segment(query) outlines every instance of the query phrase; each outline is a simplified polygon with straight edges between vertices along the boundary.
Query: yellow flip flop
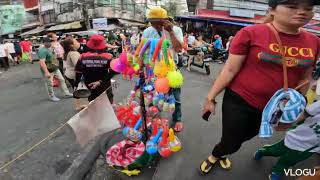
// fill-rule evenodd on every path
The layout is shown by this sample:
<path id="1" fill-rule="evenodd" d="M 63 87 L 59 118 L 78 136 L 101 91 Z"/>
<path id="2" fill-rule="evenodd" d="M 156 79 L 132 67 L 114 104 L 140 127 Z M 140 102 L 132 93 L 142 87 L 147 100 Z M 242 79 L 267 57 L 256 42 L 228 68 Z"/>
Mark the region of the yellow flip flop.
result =
<path id="1" fill-rule="evenodd" d="M 204 175 L 208 174 L 212 169 L 213 167 L 219 159 L 214 159 L 214 161 L 210 161 L 209 157 L 201 163 L 200 168 L 200 170 L 199 168 L 201 174 Z"/>
<path id="2" fill-rule="evenodd" d="M 231 168 L 231 164 L 232 166 L 231 162 L 228 158 L 224 157 L 225 158 L 220 158 L 219 161 L 219 163 L 221 167 L 222 168 L 226 170 L 230 170 Z"/>

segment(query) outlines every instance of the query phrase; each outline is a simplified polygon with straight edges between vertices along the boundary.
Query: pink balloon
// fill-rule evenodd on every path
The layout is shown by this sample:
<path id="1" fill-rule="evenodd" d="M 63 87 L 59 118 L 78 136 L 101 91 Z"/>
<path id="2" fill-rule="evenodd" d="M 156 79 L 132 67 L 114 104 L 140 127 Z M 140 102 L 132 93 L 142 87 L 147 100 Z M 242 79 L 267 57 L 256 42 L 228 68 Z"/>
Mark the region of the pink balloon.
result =
<path id="1" fill-rule="evenodd" d="M 120 73 L 124 72 L 126 69 L 126 65 L 122 63 L 119 61 L 118 61 L 116 65 L 116 67 Z"/>
<path id="2" fill-rule="evenodd" d="M 110 63 L 110 65 L 111 69 L 117 72 L 119 71 L 116 69 L 117 60 L 118 62 L 119 60 L 119 59 L 113 59 Z"/>
<path id="3" fill-rule="evenodd" d="M 128 69 L 127 67 L 127 73 L 128 75 L 132 75 L 136 72 L 132 69 L 134 68 L 129 67 Z"/>
<path id="4" fill-rule="evenodd" d="M 125 64 L 121 63 L 119 59 L 115 59 L 111 61 L 110 65 L 111 69 L 119 73 L 123 72 L 125 70 L 126 66 Z"/>
<path id="5" fill-rule="evenodd" d="M 127 62 L 127 54 L 124 50 L 120 55 L 119 59 L 121 63 L 126 64 Z"/>

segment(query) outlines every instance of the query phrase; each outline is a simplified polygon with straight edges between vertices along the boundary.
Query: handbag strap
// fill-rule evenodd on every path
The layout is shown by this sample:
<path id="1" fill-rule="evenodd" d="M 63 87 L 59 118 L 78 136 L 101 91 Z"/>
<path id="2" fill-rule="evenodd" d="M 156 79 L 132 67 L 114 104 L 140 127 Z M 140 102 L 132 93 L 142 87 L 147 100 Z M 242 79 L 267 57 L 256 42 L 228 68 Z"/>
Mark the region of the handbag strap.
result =
<path id="1" fill-rule="evenodd" d="M 275 36 L 278 44 L 279 44 L 280 53 L 282 57 L 283 73 L 284 84 L 283 87 L 285 91 L 288 91 L 288 75 L 286 61 L 285 57 L 285 53 L 283 45 L 278 32 L 274 26 L 273 24 L 269 23 L 267 24 L 268 26 L 271 30 Z"/>

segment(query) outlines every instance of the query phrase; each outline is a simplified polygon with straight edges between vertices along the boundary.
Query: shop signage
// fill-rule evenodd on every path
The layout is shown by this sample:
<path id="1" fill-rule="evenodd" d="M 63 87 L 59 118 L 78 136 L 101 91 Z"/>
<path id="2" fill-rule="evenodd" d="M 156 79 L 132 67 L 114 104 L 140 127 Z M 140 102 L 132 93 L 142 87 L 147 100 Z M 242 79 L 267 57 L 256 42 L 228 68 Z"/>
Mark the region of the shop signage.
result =
<path id="1" fill-rule="evenodd" d="M 97 19 L 93 19 L 92 21 L 93 25 L 93 29 L 98 30 L 107 30 L 107 25 L 108 27 L 107 22 L 107 18 L 99 18 Z"/>
<path id="2" fill-rule="evenodd" d="M 230 11 L 230 16 L 238 17 L 253 18 L 255 17 L 254 11 L 250 10 L 240 9 L 235 8 L 231 8 Z"/>

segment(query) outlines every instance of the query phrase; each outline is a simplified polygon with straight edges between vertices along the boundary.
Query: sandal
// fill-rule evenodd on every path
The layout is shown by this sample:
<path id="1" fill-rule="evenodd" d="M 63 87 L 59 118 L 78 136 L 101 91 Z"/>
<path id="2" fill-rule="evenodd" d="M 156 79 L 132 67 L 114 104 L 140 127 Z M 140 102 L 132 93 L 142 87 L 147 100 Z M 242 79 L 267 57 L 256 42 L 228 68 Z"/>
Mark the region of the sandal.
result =
<path id="1" fill-rule="evenodd" d="M 183 123 L 181 122 L 176 122 L 174 126 L 174 131 L 177 132 L 181 132 L 183 129 Z"/>
<path id="2" fill-rule="evenodd" d="M 228 158 L 224 157 L 225 158 L 220 158 L 219 161 L 219 163 L 221 167 L 222 168 L 226 170 L 230 170 L 231 168 L 231 162 Z"/>
<path id="3" fill-rule="evenodd" d="M 204 175 L 208 174 L 212 169 L 213 167 L 219 159 L 215 158 L 214 161 L 210 161 L 210 160 L 209 156 L 207 159 L 202 162 L 199 169 L 201 174 Z"/>

